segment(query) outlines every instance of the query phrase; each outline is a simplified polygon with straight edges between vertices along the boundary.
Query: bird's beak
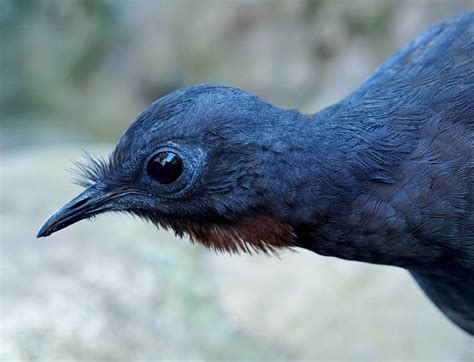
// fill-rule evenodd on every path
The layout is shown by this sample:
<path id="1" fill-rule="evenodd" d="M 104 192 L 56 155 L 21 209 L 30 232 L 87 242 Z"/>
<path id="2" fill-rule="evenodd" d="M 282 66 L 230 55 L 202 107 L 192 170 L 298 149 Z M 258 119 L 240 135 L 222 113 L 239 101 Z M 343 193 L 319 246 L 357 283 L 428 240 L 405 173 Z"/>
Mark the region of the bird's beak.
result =
<path id="1" fill-rule="evenodd" d="M 81 220 L 86 219 L 103 212 L 110 210 L 110 203 L 111 195 L 95 187 L 89 187 L 79 195 L 54 213 L 43 223 L 38 232 L 37 237 L 45 237 L 50 235 L 55 232 L 67 227 Z"/>

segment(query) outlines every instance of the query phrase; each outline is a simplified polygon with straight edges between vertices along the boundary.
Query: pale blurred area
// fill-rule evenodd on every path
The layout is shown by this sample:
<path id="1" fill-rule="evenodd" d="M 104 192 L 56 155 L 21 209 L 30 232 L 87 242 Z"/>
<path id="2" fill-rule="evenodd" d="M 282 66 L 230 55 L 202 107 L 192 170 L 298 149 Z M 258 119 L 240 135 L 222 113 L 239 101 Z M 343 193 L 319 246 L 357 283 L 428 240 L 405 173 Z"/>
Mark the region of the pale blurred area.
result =
<path id="1" fill-rule="evenodd" d="M 71 161 L 81 159 L 82 147 L 94 154 L 108 154 L 122 131 L 148 103 L 174 89 L 200 82 L 225 83 L 248 90 L 279 105 L 313 112 L 336 101 L 358 86 L 376 66 L 411 38 L 438 21 L 472 7 L 472 1 L 291 1 L 74 1 L 0 0 L 1 222 L 0 286 L 1 290 L 0 361 L 128 361 L 183 360 L 233 361 L 320 360 L 411 360 L 474 361 L 474 341 L 445 319 L 419 290 L 406 271 L 326 258 L 302 250 L 282 252 L 280 258 L 217 255 L 126 215 L 104 215 L 92 222 L 81 222 L 46 239 L 34 239 L 39 225 L 54 210 L 81 190 L 70 182 Z"/>

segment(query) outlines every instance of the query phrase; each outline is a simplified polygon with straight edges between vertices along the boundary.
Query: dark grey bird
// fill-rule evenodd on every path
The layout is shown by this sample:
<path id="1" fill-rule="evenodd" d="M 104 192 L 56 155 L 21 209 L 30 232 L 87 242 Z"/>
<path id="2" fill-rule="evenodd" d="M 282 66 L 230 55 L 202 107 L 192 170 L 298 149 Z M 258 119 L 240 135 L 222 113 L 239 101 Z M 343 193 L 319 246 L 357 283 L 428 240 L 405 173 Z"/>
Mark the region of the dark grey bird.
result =
<path id="1" fill-rule="evenodd" d="M 375 71 L 361 87 L 339 102 L 313 115 L 278 108 L 252 94 L 224 85 L 198 85 L 175 91 L 150 105 L 125 132 L 108 160 L 91 159 L 90 163 L 82 166 L 84 192 L 53 214 L 40 229 L 38 237 L 49 235 L 78 221 L 109 211 L 122 211 L 136 215 L 216 250 L 232 252 L 271 252 L 288 247 L 306 248 L 320 254 L 364 262 L 397 266 L 408 270 L 428 296 L 448 318 L 470 334 L 474 334 L 474 13 L 468 12 L 449 19 L 430 29 L 406 45 Z"/>

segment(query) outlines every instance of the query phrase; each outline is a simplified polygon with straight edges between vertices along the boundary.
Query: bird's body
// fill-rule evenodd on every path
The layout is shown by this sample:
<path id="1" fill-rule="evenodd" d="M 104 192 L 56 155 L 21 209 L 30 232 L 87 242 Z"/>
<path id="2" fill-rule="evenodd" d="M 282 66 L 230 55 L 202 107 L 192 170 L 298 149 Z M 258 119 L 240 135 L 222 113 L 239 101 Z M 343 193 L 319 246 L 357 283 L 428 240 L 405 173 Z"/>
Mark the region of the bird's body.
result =
<path id="1" fill-rule="evenodd" d="M 474 333 L 474 13 L 469 12 L 450 19 L 429 30 L 405 46 L 378 69 L 360 88 L 338 103 L 314 115 L 304 115 L 295 110 L 281 110 L 253 95 L 234 88 L 217 85 L 199 85 L 176 91 L 154 103 L 143 112 L 124 134 L 108 163 L 95 162 L 84 170 L 89 180 L 86 191 L 48 220 L 38 235 L 44 236 L 84 218 L 109 210 L 133 213 L 215 249 L 233 252 L 253 250 L 272 251 L 278 248 L 299 246 L 321 254 L 353 260 L 398 266 L 409 270 L 426 293 L 448 317 L 469 333 Z"/>

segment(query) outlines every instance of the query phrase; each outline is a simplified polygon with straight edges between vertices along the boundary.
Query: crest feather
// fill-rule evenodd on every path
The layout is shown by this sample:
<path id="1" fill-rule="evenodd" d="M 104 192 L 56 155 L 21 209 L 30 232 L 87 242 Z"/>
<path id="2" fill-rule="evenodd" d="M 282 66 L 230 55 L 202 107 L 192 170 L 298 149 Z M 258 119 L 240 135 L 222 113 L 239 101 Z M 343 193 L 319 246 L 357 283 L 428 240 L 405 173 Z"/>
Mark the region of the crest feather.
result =
<path id="1" fill-rule="evenodd" d="M 111 166 L 109 161 L 103 157 L 97 156 L 93 156 L 87 152 L 88 151 L 83 150 L 83 160 L 74 162 L 74 167 L 70 170 L 73 174 L 73 182 L 78 185 L 86 188 L 98 182 L 107 178 L 111 171 Z"/>

